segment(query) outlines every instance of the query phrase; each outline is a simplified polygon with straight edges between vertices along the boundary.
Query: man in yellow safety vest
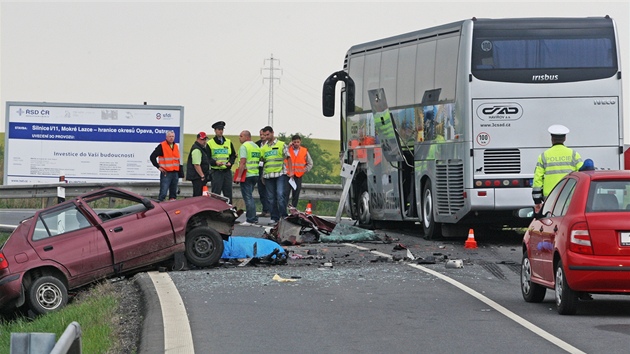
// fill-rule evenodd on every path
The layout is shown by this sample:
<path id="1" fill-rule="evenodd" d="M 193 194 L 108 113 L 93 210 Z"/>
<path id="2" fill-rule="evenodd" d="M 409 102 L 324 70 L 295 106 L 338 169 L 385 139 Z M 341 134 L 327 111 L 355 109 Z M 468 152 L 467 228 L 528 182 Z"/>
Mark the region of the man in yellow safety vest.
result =
<path id="1" fill-rule="evenodd" d="M 239 167 L 236 173 L 237 176 L 241 176 L 244 173 L 246 173 L 245 181 L 241 183 L 241 191 L 242 197 L 245 203 L 246 211 L 246 221 L 241 224 L 241 226 L 246 226 L 254 224 L 258 222 L 258 218 L 256 214 L 256 207 L 253 195 L 253 190 L 259 179 L 259 163 L 261 155 L 261 148 L 251 140 L 251 131 L 245 130 L 240 133 L 239 138 L 241 145 L 239 149 Z"/>
<path id="2" fill-rule="evenodd" d="M 283 142 L 274 137 L 274 132 L 272 126 L 267 126 L 263 128 L 266 142 L 261 149 L 262 159 L 264 163 L 263 168 L 263 182 L 267 191 L 268 198 L 271 216 L 271 221 L 268 225 L 276 225 L 281 217 L 287 216 L 287 202 L 285 198 L 284 190 L 288 182 L 284 160 L 287 156 L 287 145 Z"/>
<path id="3" fill-rule="evenodd" d="M 208 141 L 210 165 L 211 169 L 211 192 L 217 194 L 222 194 L 229 199 L 229 203 L 232 203 L 232 173 L 231 169 L 236 159 L 236 154 L 235 149 L 231 141 L 223 136 L 224 129 L 225 125 L 225 121 L 219 121 L 211 125 L 215 132 L 215 137 Z"/>
<path id="4" fill-rule="evenodd" d="M 543 152 L 539 157 L 535 168 L 532 192 L 532 196 L 535 204 L 535 212 L 537 213 L 541 210 L 542 203 L 551 191 L 562 178 L 569 173 L 574 171 L 578 171 L 583 164 L 580 154 L 564 145 L 569 129 L 562 125 L 551 125 L 548 129 L 551 136 L 552 147 Z"/>

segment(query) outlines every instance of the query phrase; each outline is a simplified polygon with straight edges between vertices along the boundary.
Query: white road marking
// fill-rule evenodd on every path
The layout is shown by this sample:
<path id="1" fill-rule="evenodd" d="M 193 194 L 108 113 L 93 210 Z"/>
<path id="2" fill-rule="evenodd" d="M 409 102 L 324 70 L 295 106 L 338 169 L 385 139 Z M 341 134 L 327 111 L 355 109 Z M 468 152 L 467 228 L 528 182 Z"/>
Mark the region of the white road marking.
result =
<path id="1" fill-rule="evenodd" d="M 153 271 L 148 273 L 155 287 L 160 303 L 163 318 L 164 328 L 164 353 L 175 354 L 194 354 L 194 348 L 190 325 L 185 307 L 182 299 L 177 289 L 169 275 L 164 272 L 157 272 Z"/>
<path id="2" fill-rule="evenodd" d="M 522 326 L 569 353 L 584 354 L 586 353 L 554 336 L 499 304 L 471 288 L 445 275 L 426 267 L 416 264 L 406 263 L 407 265 L 425 272 L 443 280 L 460 289 L 472 296 L 483 302 L 505 316 Z M 369 251 L 369 249 L 367 248 L 348 243 L 344 244 L 365 251 Z M 392 258 L 392 256 L 378 251 L 370 251 L 372 253 L 381 256 Z"/>

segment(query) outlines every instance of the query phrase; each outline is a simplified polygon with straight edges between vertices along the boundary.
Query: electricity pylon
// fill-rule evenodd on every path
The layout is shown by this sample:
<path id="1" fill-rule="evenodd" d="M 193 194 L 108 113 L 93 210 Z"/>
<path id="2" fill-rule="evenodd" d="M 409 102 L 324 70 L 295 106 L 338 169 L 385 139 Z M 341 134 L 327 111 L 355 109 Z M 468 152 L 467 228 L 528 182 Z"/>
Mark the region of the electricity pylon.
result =
<path id="1" fill-rule="evenodd" d="M 279 59 L 274 59 L 273 55 L 272 53 L 270 59 L 265 59 L 263 64 L 265 65 L 268 60 L 269 64 L 269 67 L 263 67 L 262 70 L 269 70 L 269 77 L 263 77 L 263 84 L 265 79 L 269 80 L 269 102 L 268 121 L 268 125 L 273 127 L 273 98 L 274 80 L 278 80 L 279 83 L 281 78 L 273 76 L 276 70 L 282 70 L 282 69 L 274 67 L 274 62 L 277 61 L 279 65 Z"/>

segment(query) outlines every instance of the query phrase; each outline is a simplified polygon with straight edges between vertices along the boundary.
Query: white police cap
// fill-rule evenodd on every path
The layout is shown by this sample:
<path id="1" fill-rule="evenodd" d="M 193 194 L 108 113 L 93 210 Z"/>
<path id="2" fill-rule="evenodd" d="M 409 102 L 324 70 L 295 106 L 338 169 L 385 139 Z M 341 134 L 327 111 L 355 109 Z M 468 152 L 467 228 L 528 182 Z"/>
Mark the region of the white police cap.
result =
<path id="1" fill-rule="evenodd" d="M 560 125 L 552 125 L 548 128 L 548 132 L 552 135 L 565 135 L 569 133 L 570 131 L 566 126 Z"/>

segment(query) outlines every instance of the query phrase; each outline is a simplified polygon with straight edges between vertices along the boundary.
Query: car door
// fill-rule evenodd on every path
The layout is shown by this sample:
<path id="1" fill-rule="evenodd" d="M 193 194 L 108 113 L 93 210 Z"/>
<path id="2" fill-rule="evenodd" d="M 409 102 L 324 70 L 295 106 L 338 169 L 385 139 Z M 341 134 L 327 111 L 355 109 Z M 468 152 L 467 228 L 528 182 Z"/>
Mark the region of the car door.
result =
<path id="1" fill-rule="evenodd" d="M 567 236 L 568 226 L 565 222 L 565 217 L 573 196 L 577 182 L 575 179 L 567 178 L 558 195 L 550 218 L 550 225 L 545 228 L 547 232 L 543 236 L 542 241 L 545 246 L 541 256 L 543 268 L 542 270 L 543 278 L 550 281 L 555 279 L 555 272 L 553 262 L 554 253 L 557 248 L 556 243 L 560 235 Z"/>
<path id="2" fill-rule="evenodd" d="M 106 239 L 102 231 L 89 221 L 74 203 L 69 203 L 50 210 L 43 211 L 36 215 L 36 221 L 30 242 L 38 255 L 41 259 L 51 261 L 64 267 L 70 275 L 69 282 L 85 283 L 112 273 L 112 259 L 110 249 Z"/>
<path id="3" fill-rule="evenodd" d="M 148 205 L 144 204 L 141 198 L 130 195 L 123 195 L 118 191 L 112 195 L 104 194 L 100 199 L 116 198 L 116 203 L 126 205 L 121 208 L 111 209 L 106 212 L 94 213 L 99 216 L 100 224 L 109 241 L 113 254 L 114 264 L 117 271 L 122 271 L 153 263 L 153 255 L 157 252 L 169 248 L 175 244 L 175 238 L 169 217 L 160 206 L 146 199 Z M 96 199 L 89 202 L 90 207 L 98 204 Z"/>
<path id="4" fill-rule="evenodd" d="M 541 212 L 542 217 L 536 219 L 530 224 L 529 231 L 530 238 L 528 247 L 530 251 L 530 261 L 532 272 L 532 276 L 548 281 L 552 281 L 546 274 L 545 269 L 547 269 L 549 260 L 549 254 L 553 255 L 553 242 L 552 242 L 554 230 L 554 208 L 561 190 L 567 180 L 561 180 L 547 197 L 543 205 Z"/>

